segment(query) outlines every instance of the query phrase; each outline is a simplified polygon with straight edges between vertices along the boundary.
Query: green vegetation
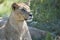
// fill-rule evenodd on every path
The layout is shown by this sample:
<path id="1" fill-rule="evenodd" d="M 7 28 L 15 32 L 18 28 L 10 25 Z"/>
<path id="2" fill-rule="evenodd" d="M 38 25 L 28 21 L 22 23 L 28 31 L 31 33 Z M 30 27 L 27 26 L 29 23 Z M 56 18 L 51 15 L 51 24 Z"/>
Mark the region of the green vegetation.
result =
<path id="1" fill-rule="evenodd" d="M 59 29 L 60 31 L 59 27 L 60 29 L 59 25 L 60 23 L 59 19 L 60 21 L 60 0 L 32 0 L 31 2 L 31 6 L 30 6 L 33 13 L 34 17 L 33 21 L 36 21 L 37 22 L 35 26 L 34 23 L 32 26 L 37 28 L 40 29 L 52 32 L 57 32 L 56 35 L 57 33 L 60 34 Z"/>
<path id="2" fill-rule="evenodd" d="M 47 33 L 46 38 L 45 40 L 53 40 L 51 35 L 48 31 Z"/>
<path id="3" fill-rule="evenodd" d="M 59 5 L 58 1 L 60 0 L 32 0 L 31 3 L 31 9 L 33 10 L 34 16 L 35 17 L 34 20 L 40 22 L 49 22 L 56 19 L 57 18 L 57 14 L 60 14 L 58 13 L 60 9 L 59 10 Z M 38 16 L 37 17 L 37 15 L 38 15 Z"/>

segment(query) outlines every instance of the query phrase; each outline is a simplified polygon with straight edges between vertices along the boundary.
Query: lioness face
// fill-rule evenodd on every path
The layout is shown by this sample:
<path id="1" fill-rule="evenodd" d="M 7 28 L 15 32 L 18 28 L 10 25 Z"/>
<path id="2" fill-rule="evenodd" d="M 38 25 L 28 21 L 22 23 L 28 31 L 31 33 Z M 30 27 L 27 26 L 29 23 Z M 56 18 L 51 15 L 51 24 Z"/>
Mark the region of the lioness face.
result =
<path id="1" fill-rule="evenodd" d="M 30 11 L 30 7 L 24 3 L 20 3 L 16 4 L 18 3 L 13 3 L 12 7 L 13 11 L 18 15 L 16 15 L 18 19 L 30 21 L 31 21 L 33 17 L 31 12 Z M 21 18 L 22 18 L 23 19 L 21 19 Z"/>

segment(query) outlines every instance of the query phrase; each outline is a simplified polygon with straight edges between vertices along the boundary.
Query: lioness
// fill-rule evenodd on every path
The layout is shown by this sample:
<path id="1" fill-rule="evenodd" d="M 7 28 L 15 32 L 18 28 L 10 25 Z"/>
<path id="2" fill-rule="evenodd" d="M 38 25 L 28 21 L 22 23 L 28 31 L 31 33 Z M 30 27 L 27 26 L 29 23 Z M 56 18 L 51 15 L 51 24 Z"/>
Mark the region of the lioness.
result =
<path id="1" fill-rule="evenodd" d="M 13 3 L 12 6 L 12 12 L 7 22 L 4 26 L 0 28 L 0 32 L 1 30 L 4 31 L 0 33 L 1 37 L 0 35 L 0 40 L 32 40 L 29 32 L 28 27 L 26 23 L 26 21 L 27 21 L 33 18 L 31 13 L 30 12 L 30 8 L 27 4 L 23 3 Z M 3 35 L 2 36 L 2 34 L 3 34 Z"/>

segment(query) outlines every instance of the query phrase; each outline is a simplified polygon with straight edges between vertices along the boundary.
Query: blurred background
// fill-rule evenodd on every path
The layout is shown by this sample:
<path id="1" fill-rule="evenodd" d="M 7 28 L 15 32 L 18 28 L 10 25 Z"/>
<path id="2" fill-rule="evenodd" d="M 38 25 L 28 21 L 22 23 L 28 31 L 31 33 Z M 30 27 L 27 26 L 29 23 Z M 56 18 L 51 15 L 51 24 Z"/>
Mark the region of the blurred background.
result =
<path id="1" fill-rule="evenodd" d="M 33 40 L 60 40 L 60 0 L 31 0 L 31 5 L 30 4 L 31 12 L 33 13 L 33 16 L 34 16 L 33 21 L 28 23 L 29 26 L 37 29 L 37 31 L 40 31 L 36 34 L 37 35 L 37 34 L 40 35 L 39 38 L 35 37 L 32 36 L 32 38 Z M 11 13 L 11 4 L 15 2 L 26 2 L 27 0 L 0 0 L 0 17 L 8 17 L 10 14 Z M 42 34 L 42 31 L 43 31 L 43 33 L 46 32 L 46 34 L 44 34 L 44 35 Z M 38 34 L 41 31 L 41 34 Z M 43 36 L 42 35 L 43 35 Z M 45 35 L 45 36 L 44 36 Z"/>

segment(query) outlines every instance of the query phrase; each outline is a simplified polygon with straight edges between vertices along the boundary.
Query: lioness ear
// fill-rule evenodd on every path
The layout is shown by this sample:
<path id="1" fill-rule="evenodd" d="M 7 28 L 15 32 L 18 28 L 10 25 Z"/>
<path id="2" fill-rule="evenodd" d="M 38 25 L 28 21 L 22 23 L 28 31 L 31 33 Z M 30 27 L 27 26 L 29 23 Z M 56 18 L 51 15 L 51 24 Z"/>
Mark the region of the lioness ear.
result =
<path id="1" fill-rule="evenodd" d="M 29 7 L 30 5 L 30 0 L 29 0 L 26 2 L 24 3 L 27 4 Z"/>
<path id="2" fill-rule="evenodd" d="M 15 3 L 12 4 L 12 9 L 15 10 L 16 9 L 20 7 Z"/>

